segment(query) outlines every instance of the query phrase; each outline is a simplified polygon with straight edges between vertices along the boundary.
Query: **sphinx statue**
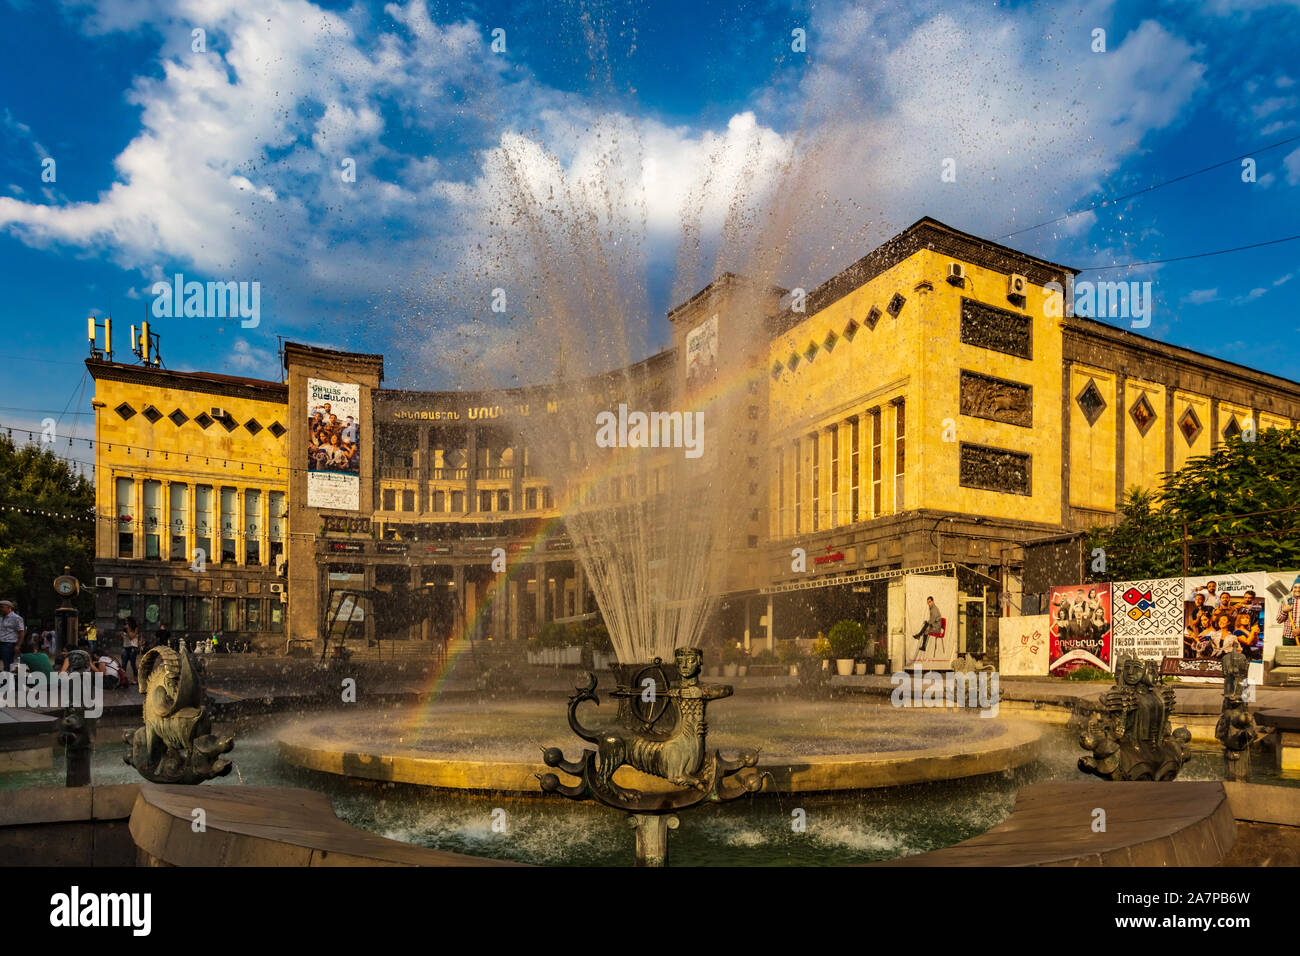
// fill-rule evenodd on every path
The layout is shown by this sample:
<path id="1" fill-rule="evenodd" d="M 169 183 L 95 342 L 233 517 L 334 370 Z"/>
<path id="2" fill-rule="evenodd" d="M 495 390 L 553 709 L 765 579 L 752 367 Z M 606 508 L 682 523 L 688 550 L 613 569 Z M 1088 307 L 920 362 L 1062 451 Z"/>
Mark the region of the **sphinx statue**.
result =
<path id="1" fill-rule="evenodd" d="M 197 673 L 197 664 L 183 643 L 179 652 L 167 646 L 155 647 L 146 652 L 139 661 L 139 688 L 144 697 L 143 710 L 144 726 L 123 735 L 131 751 L 123 760 L 151 782 L 169 784 L 195 784 L 230 773 L 232 764 L 221 756 L 233 750 L 233 737 L 219 739 L 211 733 L 212 717 L 205 703 L 205 694 Z"/>
<path id="2" fill-rule="evenodd" d="M 1190 734 L 1186 728 L 1171 729 L 1170 719 L 1175 705 L 1173 688 L 1159 683 L 1155 665 L 1125 654 L 1117 661 L 1115 684 L 1100 697 L 1098 710 L 1093 713 L 1079 739 L 1081 746 L 1092 753 L 1078 761 L 1079 770 L 1105 779 L 1126 781 L 1174 779 L 1190 754 Z"/>

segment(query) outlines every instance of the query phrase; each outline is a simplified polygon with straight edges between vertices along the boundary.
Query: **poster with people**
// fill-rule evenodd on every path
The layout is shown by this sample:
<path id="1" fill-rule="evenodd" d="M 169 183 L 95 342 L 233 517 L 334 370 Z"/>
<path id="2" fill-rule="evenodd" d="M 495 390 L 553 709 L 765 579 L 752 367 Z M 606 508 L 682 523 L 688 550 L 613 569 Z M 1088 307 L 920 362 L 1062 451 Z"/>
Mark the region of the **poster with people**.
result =
<path id="1" fill-rule="evenodd" d="M 1052 675 L 1060 676 L 1082 667 L 1092 667 L 1107 671 L 1111 669 L 1112 618 L 1111 589 L 1109 584 L 1054 586 L 1049 593 L 1049 613 L 1051 620 L 1049 639 L 1049 670 Z"/>
<path id="2" fill-rule="evenodd" d="M 716 375 L 718 359 L 718 315 L 715 314 L 689 332 L 686 338 L 686 383 L 689 391 L 713 381 Z"/>
<path id="3" fill-rule="evenodd" d="M 1264 659 L 1265 632 L 1268 625 L 1266 610 L 1269 576 L 1260 572 L 1187 579 L 1184 597 L 1182 659 L 1212 660 L 1220 661 L 1226 653 L 1236 650 L 1244 654 L 1251 663 L 1260 662 Z"/>
<path id="4" fill-rule="evenodd" d="M 904 666 L 944 670 L 952 668 L 958 647 L 957 586 L 954 578 L 940 575 L 903 575 L 904 642 L 903 653 Z"/>
<path id="5" fill-rule="evenodd" d="M 311 507 L 356 510 L 360 509 L 360 386 L 317 379 L 307 379 L 307 505 Z"/>

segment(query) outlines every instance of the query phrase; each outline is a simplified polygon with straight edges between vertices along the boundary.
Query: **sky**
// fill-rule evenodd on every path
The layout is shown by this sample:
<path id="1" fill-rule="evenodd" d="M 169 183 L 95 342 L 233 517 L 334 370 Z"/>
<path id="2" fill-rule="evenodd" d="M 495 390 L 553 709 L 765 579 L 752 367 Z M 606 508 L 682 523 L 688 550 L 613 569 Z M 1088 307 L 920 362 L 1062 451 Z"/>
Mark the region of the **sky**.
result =
<path id="1" fill-rule="evenodd" d="M 387 386 L 443 389 L 543 381 L 563 360 L 608 364 L 639 359 L 670 341 L 666 311 L 726 269 L 809 290 L 924 215 L 1076 269 L 1122 265 L 1079 278 L 1151 282 L 1150 336 L 1293 379 L 1299 319 L 1287 296 L 1300 290 L 1300 241 L 1272 242 L 1300 233 L 1300 1 L 1078 2 L 1065 11 L 1035 3 L 525 2 L 516 4 L 278 0 L 0 0 L 0 325 L 7 349 L 0 381 L 0 427 L 38 430 L 52 416 L 61 436 L 89 434 L 86 317 L 113 315 L 115 358 L 130 361 L 127 326 L 150 318 L 165 366 L 279 380 L 279 339 L 384 354 Z M 189 281 L 257 283 L 258 319 L 163 314 L 154 284 Z M 556 322 L 565 328 L 572 359 L 547 352 Z M 1244 251 L 1131 267 L 1247 246 Z"/>

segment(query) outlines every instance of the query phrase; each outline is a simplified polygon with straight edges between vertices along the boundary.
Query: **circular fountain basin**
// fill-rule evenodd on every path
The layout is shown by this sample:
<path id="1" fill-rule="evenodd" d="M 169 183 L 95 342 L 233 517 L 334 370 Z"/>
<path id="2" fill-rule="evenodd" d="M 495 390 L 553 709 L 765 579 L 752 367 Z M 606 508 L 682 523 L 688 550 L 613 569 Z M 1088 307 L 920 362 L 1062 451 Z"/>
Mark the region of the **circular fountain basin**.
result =
<path id="1" fill-rule="evenodd" d="M 1045 728 L 1033 722 L 981 718 L 974 711 L 935 709 L 902 710 L 875 700 L 789 701 L 731 699 L 709 716 L 709 746 L 726 756 L 759 748 L 759 768 L 772 776 L 767 789 L 785 793 L 872 789 L 977 776 L 1016 768 L 1036 760 Z M 349 777 L 449 789 L 527 794 L 540 792 L 537 775 L 551 771 L 540 758 L 543 746 L 561 746 L 572 760 L 590 745 L 574 736 L 567 724 L 563 699 L 536 698 L 506 701 L 439 700 L 417 708 L 317 715 L 283 727 L 276 738 L 282 758 L 297 767 Z M 621 785 L 652 793 L 674 789 L 667 782 L 624 766 L 614 778 Z M 578 714 L 587 727 L 600 728 L 600 709 L 589 705 Z"/>

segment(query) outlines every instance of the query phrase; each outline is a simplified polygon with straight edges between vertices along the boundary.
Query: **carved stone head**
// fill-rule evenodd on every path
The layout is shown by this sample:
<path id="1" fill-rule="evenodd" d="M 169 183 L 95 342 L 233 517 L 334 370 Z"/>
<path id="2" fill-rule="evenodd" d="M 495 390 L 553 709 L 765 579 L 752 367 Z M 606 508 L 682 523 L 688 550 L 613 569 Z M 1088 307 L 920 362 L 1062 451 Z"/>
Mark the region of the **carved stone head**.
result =
<path id="1" fill-rule="evenodd" d="M 689 680 L 698 676 L 702 668 L 703 652 L 701 648 L 693 647 L 680 647 L 675 649 L 674 655 L 680 677 L 684 680 Z"/>

